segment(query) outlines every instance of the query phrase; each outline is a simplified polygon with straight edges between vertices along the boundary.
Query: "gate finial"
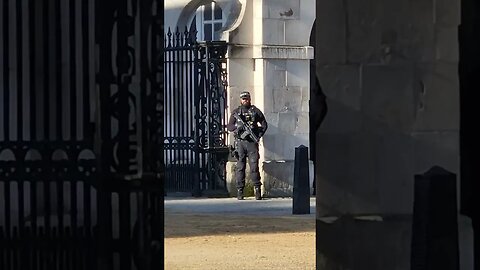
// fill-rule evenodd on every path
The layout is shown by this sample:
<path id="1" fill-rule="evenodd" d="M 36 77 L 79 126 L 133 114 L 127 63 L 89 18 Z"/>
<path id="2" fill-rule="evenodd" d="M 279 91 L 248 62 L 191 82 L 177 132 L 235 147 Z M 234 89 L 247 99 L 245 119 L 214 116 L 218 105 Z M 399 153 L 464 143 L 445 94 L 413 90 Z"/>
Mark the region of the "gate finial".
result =
<path id="1" fill-rule="evenodd" d="M 180 32 L 178 26 L 177 27 L 175 33 L 176 38 L 175 41 L 176 39 L 176 44 L 173 45 L 176 47 L 180 47 L 182 46 L 181 41 Z"/>
<path id="2" fill-rule="evenodd" d="M 172 47 L 171 39 L 172 35 L 171 29 L 169 26 L 167 34 L 168 40 L 168 46 L 166 47 Z"/>
<path id="3" fill-rule="evenodd" d="M 190 45 L 189 44 L 189 34 L 187 26 L 185 26 L 185 31 L 184 29 L 183 36 L 184 46 Z"/>

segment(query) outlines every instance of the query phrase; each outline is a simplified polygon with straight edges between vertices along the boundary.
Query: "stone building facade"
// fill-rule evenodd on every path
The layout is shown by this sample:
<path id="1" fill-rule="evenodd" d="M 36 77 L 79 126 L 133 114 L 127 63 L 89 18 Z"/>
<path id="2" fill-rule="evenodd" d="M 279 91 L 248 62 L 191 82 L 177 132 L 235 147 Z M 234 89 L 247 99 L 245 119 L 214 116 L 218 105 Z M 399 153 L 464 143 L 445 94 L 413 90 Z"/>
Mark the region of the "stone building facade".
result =
<path id="1" fill-rule="evenodd" d="M 309 45 L 310 35 L 315 15 L 315 1 L 311 0 L 282 1 L 276 0 L 224 0 L 215 2 L 222 9 L 225 20 L 222 30 L 221 40 L 227 41 L 229 45 L 228 54 L 228 111 L 230 112 L 239 105 L 239 95 L 242 90 L 249 90 L 252 94 L 252 103 L 263 111 L 269 124 L 269 128 L 260 144 L 261 164 L 260 168 L 263 185 L 263 193 L 267 196 L 291 196 L 293 189 L 293 166 L 295 147 L 302 145 L 308 146 L 309 130 L 308 114 L 309 110 L 309 71 L 310 59 L 313 59 L 313 48 Z M 165 29 L 189 27 L 198 7 L 212 2 L 210 1 L 198 1 L 178 0 L 165 2 Z M 235 162 L 227 164 L 227 182 L 230 190 L 235 191 L 233 178 Z"/>
<path id="2" fill-rule="evenodd" d="M 217 0 L 228 18 L 221 38 L 229 42 L 229 111 L 237 106 L 237 94 L 246 88 L 253 92 L 253 103 L 264 111 L 271 126 L 261 144 L 262 163 L 261 169 L 265 195 L 274 196 L 291 195 L 293 175 L 294 148 L 302 144 L 309 146 L 309 133 L 316 139 L 315 171 L 317 196 L 317 268 L 337 250 L 341 254 L 346 248 L 351 251 L 342 258 L 345 264 L 324 265 L 326 270 L 365 264 L 366 269 L 409 269 L 412 217 L 414 197 L 414 176 L 425 172 L 434 166 L 440 166 L 457 175 L 457 200 L 460 209 L 460 94 L 458 29 L 461 17 L 461 1 L 426 0 L 414 1 L 375 0 L 371 1 L 305 0 L 286 1 L 266 0 Z M 471 220 L 459 214 L 459 252 L 460 270 L 473 269 L 473 237 Z M 308 104 L 311 94 L 310 74 L 316 76 L 327 101 L 328 113 L 318 130 L 312 130 L 308 120 L 309 112 L 318 110 L 318 106 Z M 185 25 L 185 19 L 180 18 L 208 1 L 177 0 L 165 4 L 165 26 Z M 345 235 L 354 232 L 361 238 L 370 239 L 374 234 L 376 240 L 372 242 L 322 238 L 322 230 Z M 355 226 L 357 218 L 373 222 L 362 227 Z M 375 259 L 366 261 L 361 258 L 376 254 Z M 314 71 L 310 73 L 310 60 Z M 334 219 L 339 223 L 325 221 Z"/>

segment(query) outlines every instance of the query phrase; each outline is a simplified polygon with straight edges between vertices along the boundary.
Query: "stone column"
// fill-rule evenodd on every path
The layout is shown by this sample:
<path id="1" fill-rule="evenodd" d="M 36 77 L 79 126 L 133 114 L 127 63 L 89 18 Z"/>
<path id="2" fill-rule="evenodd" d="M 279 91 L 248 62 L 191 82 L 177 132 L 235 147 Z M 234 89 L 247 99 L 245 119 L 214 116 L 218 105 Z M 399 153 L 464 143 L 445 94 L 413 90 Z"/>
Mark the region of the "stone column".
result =
<path id="1" fill-rule="evenodd" d="M 260 144 L 261 166 L 261 172 L 263 187 L 263 193 L 267 196 L 292 196 L 293 185 L 294 149 L 300 145 L 308 145 L 309 131 L 308 111 L 309 91 L 309 60 L 313 58 L 313 48 L 308 46 L 311 29 L 315 16 L 315 0 L 248 0 L 243 8 L 241 22 L 238 27 L 227 32 L 227 39 L 230 45 L 229 52 L 229 112 L 239 105 L 238 94 L 243 90 L 249 90 L 252 94 L 252 103 L 263 111 L 269 124 L 269 128 Z M 228 173 L 227 177 L 230 190 L 234 190 L 233 172 L 234 162 L 227 167 Z"/>

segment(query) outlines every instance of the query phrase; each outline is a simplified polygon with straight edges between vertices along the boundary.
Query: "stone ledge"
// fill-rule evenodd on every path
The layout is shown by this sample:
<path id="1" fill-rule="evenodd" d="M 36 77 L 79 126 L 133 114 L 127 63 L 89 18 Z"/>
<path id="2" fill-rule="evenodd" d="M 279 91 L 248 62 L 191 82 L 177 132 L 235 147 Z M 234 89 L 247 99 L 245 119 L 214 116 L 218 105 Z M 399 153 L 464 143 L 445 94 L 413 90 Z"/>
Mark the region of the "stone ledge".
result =
<path id="1" fill-rule="evenodd" d="M 314 51 L 313 47 L 309 46 L 295 46 L 273 45 L 261 45 L 253 47 L 253 58 L 262 59 L 302 59 L 306 60 L 313 59 L 314 55 Z"/>
<path id="2" fill-rule="evenodd" d="M 229 44 L 228 58 L 242 58 L 265 59 L 290 59 L 305 60 L 309 60 L 314 58 L 314 48 L 311 46 L 298 46 L 276 45 L 259 45 L 237 44 Z"/>

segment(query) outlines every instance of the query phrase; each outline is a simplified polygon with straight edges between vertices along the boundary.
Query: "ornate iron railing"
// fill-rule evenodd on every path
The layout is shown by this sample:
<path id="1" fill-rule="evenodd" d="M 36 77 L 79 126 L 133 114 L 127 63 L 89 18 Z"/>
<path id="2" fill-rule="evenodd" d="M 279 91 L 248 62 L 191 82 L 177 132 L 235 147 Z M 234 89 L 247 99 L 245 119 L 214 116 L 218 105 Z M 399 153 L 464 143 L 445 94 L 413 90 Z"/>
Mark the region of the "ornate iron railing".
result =
<path id="1" fill-rule="evenodd" d="M 0 32 L 2 37 L 0 71 L 0 177 L 0 269 L 160 269 L 164 252 L 160 243 L 163 212 L 161 208 L 164 176 L 163 146 L 163 1 L 153 0 L 67 0 L 24 1 L 4 0 L 0 6 Z"/>
<path id="2" fill-rule="evenodd" d="M 226 191 L 225 178 L 225 162 L 228 152 L 225 127 L 226 123 L 226 89 L 227 85 L 226 70 L 226 57 L 227 45 L 224 41 L 210 42 L 200 42 L 196 40 L 196 29 L 185 29 L 182 33 L 178 29 L 173 33 L 170 28 L 165 36 L 165 131 L 166 191 L 176 191 L 191 192 L 195 195 L 200 195 L 205 191 Z"/>

